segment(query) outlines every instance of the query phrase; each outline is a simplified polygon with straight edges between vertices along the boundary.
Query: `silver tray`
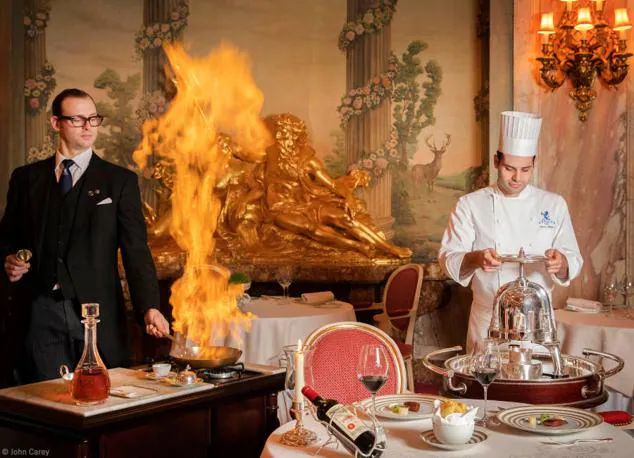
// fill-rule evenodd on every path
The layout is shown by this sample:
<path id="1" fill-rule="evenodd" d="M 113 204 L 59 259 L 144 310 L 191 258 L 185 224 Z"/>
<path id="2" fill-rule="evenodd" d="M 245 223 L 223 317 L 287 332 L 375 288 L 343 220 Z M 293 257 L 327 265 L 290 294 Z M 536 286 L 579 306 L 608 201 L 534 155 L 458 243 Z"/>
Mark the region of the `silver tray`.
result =
<path id="1" fill-rule="evenodd" d="M 503 262 L 507 262 L 527 264 L 531 263 L 544 262 L 549 258 L 543 255 L 531 254 L 527 254 L 523 256 L 520 256 L 516 254 L 500 254 L 499 259 Z"/>

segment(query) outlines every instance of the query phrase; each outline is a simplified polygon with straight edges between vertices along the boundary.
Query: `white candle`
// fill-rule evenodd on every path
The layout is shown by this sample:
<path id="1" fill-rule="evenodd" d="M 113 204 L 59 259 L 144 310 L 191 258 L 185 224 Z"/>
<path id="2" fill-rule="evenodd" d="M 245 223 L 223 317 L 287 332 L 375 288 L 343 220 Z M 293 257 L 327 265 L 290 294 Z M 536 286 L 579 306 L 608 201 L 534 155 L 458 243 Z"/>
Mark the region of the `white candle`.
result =
<path id="1" fill-rule="evenodd" d="M 304 402 L 303 397 L 302 390 L 305 384 L 304 369 L 304 355 L 302 350 L 302 346 L 301 339 L 299 339 L 297 349 L 295 353 L 295 400 L 303 410 Z"/>

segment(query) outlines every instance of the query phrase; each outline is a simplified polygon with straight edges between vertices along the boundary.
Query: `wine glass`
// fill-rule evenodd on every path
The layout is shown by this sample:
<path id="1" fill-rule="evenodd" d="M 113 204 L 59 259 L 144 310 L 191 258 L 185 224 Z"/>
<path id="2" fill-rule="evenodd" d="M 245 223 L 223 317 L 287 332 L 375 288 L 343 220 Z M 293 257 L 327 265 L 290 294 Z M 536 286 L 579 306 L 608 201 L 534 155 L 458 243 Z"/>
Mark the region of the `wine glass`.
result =
<path id="1" fill-rule="evenodd" d="M 365 387 L 371 394 L 372 398 L 372 410 L 376 413 L 376 407 L 375 402 L 376 394 L 384 385 L 387 382 L 389 369 L 387 357 L 385 349 L 381 344 L 366 344 L 362 346 L 357 367 L 357 377 Z"/>
<path id="2" fill-rule="evenodd" d="M 496 379 L 501 370 L 502 363 L 497 342 L 495 340 L 485 339 L 476 353 L 472 356 L 471 370 L 477 381 L 482 385 L 484 393 L 484 413 L 482 418 L 476 421 L 477 425 L 486 427 L 488 418 L 487 402 L 488 388 L 491 383 Z"/>
<path id="3" fill-rule="evenodd" d="M 616 282 L 612 281 L 605 285 L 603 290 L 604 298 L 604 302 L 606 306 L 607 311 L 611 310 L 615 303 L 618 292 L 618 287 Z"/>
<path id="4" fill-rule="evenodd" d="M 284 299 L 288 299 L 288 289 L 291 284 L 293 280 L 293 268 L 288 265 L 283 265 L 276 270 L 275 277 L 277 281 L 283 289 L 283 295 Z"/>

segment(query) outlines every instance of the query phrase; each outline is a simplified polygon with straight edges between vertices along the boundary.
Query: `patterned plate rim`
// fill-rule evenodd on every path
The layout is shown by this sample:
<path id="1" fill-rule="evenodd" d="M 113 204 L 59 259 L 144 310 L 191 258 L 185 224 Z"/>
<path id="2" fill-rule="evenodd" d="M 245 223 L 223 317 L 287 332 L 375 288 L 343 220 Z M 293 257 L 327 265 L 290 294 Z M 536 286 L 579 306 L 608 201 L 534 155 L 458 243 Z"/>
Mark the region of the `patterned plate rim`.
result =
<path id="1" fill-rule="evenodd" d="M 535 405 L 533 406 L 522 406 L 505 409 L 497 414 L 497 417 L 500 422 L 512 428 L 538 434 L 547 435 L 562 435 L 575 433 L 583 431 L 599 425 L 603 422 L 603 418 L 595 413 L 580 409 L 571 407 L 547 405 Z M 530 426 L 516 423 L 514 419 L 518 417 L 523 418 L 531 414 L 552 413 L 556 415 L 567 416 L 575 420 L 576 423 L 582 424 L 578 427 L 562 429 L 557 428 L 547 429 L 537 429 Z"/>
<path id="2" fill-rule="evenodd" d="M 485 441 L 490 437 L 481 429 L 476 427 L 468 443 L 457 445 L 446 444 L 440 443 L 433 432 L 433 429 L 425 430 L 420 433 L 421 439 L 426 443 L 434 447 L 446 450 L 450 450 L 455 451 L 468 449 Z M 431 437 L 438 442 L 434 442 L 429 439 Z M 477 441 L 472 442 L 475 438 Z"/>
<path id="3" fill-rule="evenodd" d="M 523 257 L 518 256 L 520 255 L 504 254 L 500 254 L 499 257 L 500 260 L 506 262 L 519 262 L 520 260 L 524 263 L 533 263 L 546 261 L 548 258 L 543 255 L 532 254 L 528 254 Z"/>
<path id="4" fill-rule="evenodd" d="M 379 410 L 379 404 L 397 403 L 409 401 L 420 402 L 418 403 L 424 404 L 433 405 L 433 401 L 437 399 L 442 401 L 446 399 L 440 396 L 428 395 L 413 393 L 403 393 L 399 394 L 395 394 L 376 396 L 377 409 L 376 416 L 385 419 L 406 421 L 407 420 L 419 420 L 432 417 L 432 413 L 419 413 L 405 416 Z M 358 402 L 360 406 L 367 408 L 371 407 L 372 403 L 371 397 Z"/>

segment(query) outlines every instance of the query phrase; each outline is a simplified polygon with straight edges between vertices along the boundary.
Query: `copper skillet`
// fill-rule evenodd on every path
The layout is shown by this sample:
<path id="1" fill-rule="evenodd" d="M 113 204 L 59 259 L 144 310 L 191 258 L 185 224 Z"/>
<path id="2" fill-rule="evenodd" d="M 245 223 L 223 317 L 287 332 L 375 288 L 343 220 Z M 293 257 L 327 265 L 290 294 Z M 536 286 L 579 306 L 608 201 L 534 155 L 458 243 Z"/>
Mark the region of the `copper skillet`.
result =
<path id="1" fill-rule="evenodd" d="M 215 354 L 214 358 L 205 359 L 201 359 L 185 357 L 170 352 L 170 356 L 175 360 L 183 364 L 187 364 L 196 369 L 200 369 L 204 368 L 209 369 L 235 364 L 241 356 L 242 351 L 238 349 L 230 347 L 209 347 L 208 349 L 214 352 Z"/>
<path id="2" fill-rule="evenodd" d="M 172 342 L 170 352 L 170 356 L 182 364 L 187 364 L 191 367 L 196 369 L 203 368 L 210 369 L 235 364 L 242 354 L 242 350 L 231 347 L 221 346 L 205 347 L 205 357 L 198 358 L 192 353 L 191 348 L 187 348 L 186 341 L 183 335 L 177 332 L 175 336 L 168 335 L 164 337 L 168 337 Z"/>

